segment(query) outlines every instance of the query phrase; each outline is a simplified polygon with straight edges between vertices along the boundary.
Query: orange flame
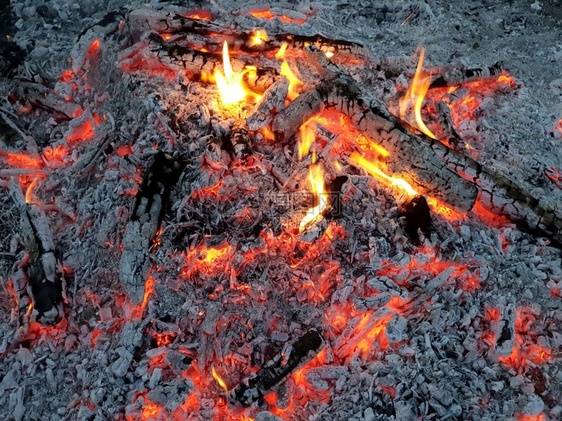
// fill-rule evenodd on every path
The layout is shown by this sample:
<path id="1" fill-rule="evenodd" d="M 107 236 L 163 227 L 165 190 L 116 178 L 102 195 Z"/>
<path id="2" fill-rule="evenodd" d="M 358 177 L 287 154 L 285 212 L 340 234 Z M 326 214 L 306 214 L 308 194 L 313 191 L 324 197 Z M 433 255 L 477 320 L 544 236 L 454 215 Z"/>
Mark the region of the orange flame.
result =
<path id="1" fill-rule="evenodd" d="M 306 227 L 320 215 L 327 205 L 327 195 L 324 190 L 323 172 L 321 166 L 317 164 L 312 164 L 309 170 L 309 180 L 311 184 L 312 193 L 314 194 L 318 203 L 317 205 L 307 211 L 307 213 L 301 221 L 299 227 L 299 231 L 303 232 Z"/>
<path id="2" fill-rule="evenodd" d="M 285 59 L 285 54 L 288 46 L 287 42 L 283 42 L 279 50 L 275 55 L 275 58 L 279 60 L 283 60 L 280 70 L 280 74 L 288 79 L 289 83 L 288 94 L 287 96 L 290 101 L 294 100 L 299 94 L 298 90 L 303 86 L 303 82 L 298 78 L 288 64 Z"/>
<path id="3" fill-rule="evenodd" d="M 214 75 L 219 92 L 220 93 L 222 102 L 227 105 L 233 105 L 243 101 L 246 97 L 246 91 L 242 81 L 243 73 L 239 72 L 233 72 L 233 71 L 230 61 L 227 42 L 225 41 L 223 45 L 223 65 L 224 73 L 217 69 L 215 70 Z"/>
<path id="4" fill-rule="evenodd" d="M 303 82 L 299 79 L 291 69 L 287 62 L 283 60 L 280 70 L 280 74 L 288 79 L 289 83 L 288 94 L 287 96 L 289 100 L 293 100 L 299 96 L 298 90 L 303 86 Z"/>
<path id="5" fill-rule="evenodd" d="M 261 29 L 256 29 L 258 30 L 254 30 L 252 35 L 250 39 L 250 46 L 257 46 L 261 45 L 266 41 L 268 40 L 268 36 L 265 30 Z"/>
<path id="6" fill-rule="evenodd" d="M 26 191 L 25 197 L 25 201 L 28 205 L 29 204 L 35 201 L 34 199 L 36 198 L 34 194 L 34 190 L 39 180 L 39 178 L 37 177 L 33 179 L 33 180 L 28 187 Z"/>
<path id="7" fill-rule="evenodd" d="M 299 160 L 302 160 L 309 152 L 312 143 L 314 143 L 316 135 L 315 129 L 310 124 L 304 123 L 306 124 L 301 125 L 300 130 L 301 138 L 298 147 L 298 154 Z"/>
<path id="8" fill-rule="evenodd" d="M 370 175 L 374 177 L 384 185 L 389 188 L 397 188 L 412 197 L 418 195 L 418 192 L 405 180 L 385 174 L 379 167 L 378 165 L 373 162 L 368 161 L 356 152 L 353 152 L 349 158 L 349 162 L 353 165 L 365 169 Z"/>
<path id="9" fill-rule="evenodd" d="M 431 138 L 436 139 L 436 137 L 426 126 L 421 116 L 421 108 L 426 94 L 429 88 L 431 81 L 430 75 L 422 75 L 423 59 L 424 61 L 425 50 L 421 49 L 420 55 L 414 78 L 405 96 L 400 99 L 400 117 L 404 120 L 406 117 L 408 107 L 413 104 L 415 119 L 418 129 Z"/>
<path id="10" fill-rule="evenodd" d="M 212 375 L 213 377 L 221 387 L 222 388 L 227 392 L 228 392 L 228 388 L 224 380 L 219 376 L 214 367 L 212 367 Z"/>

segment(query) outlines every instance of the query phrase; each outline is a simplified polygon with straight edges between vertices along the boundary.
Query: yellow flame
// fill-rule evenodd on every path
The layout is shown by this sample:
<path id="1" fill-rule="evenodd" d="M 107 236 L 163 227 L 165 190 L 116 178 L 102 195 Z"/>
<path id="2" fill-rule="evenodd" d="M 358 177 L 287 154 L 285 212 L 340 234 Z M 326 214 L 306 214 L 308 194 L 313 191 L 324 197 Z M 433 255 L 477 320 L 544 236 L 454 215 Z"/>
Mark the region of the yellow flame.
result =
<path id="1" fill-rule="evenodd" d="M 287 50 L 288 44 L 287 42 L 283 42 L 279 50 L 275 55 L 275 58 L 279 60 L 284 59 L 286 50 Z"/>
<path id="2" fill-rule="evenodd" d="M 421 114 L 421 110 L 425 96 L 429 88 L 431 81 L 430 75 L 422 75 L 422 70 L 425 53 L 425 49 L 421 49 L 420 55 L 414 78 L 405 96 L 400 99 L 399 109 L 400 117 L 404 120 L 406 117 L 408 107 L 413 106 L 415 119 L 417 127 L 421 132 L 434 139 L 436 139 L 436 137 L 427 127 L 423 121 Z"/>
<path id="3" fill-rule="evenodd" d="M 301 221 L 299 227 L 299 231 L 303 232 L 306 227 L 320 215 L 327 205 L 327 195 L 325 191 L 322 167 L 318 164 L 312 164 L 309 170 L 309 180 L 311 184 L 311 189 L 317 200 L 318 204 L 307 211 L 307 213 Z"/>
<path id="4" fill-rule="evenodd" d="M 228 392 L 228 388 L 224 380 L 219 376 L 214 367 L 212 367 L 212 375 L 213 377 L 221 387 L 222 388 L 226 391 Z"/>
<path id="5" fill-rule="evenodd" d="M 268 36 L 265 30 L 261 29 L 256 29 L 258 30 L 254 30 L 250 39 L 250 46 L 257 46 L 261 45 L 266 41 L 268 40 Z"/>
<path id="6" fill-rule="evenodd" d="M 369 161 L 363 157 L 357 152 L 353 152 L 349 158 L 349 162 L 354 166 L 365 169 L 370 175 L 374 177 L 384 185 L 389 188 L 397 188 L 405 192 L 410 196 L 415 196 L 419 194 L 408 182 L 402 179 L 385 174 L 377 164 Z"/>
<path id="7" fill-rule="evenodd" d="M 223 45 L 223 64 L 224 74 L 218 69 L 215 70 L 214 75 L 219 92 L 223 103 L 229 105 L 235 104 L 245 99 L 246 95 L 246 91 L 242 81 L 243 73 L 239 72 L 234 72 L 231 65 L 229 55 L 227 42 L 225 41 Z"/>
<path id="8" fill-rule="evenodd" d="M 282 66 L 281 64 L 280 74 L 288 79 L 289 83 L 288 94 L 287 96 L 289 100 L 293 100 L 299 96 L 298 90 L 303 84 L 291 69 L 286 61 L 283 61 Z"/>
<path id="9" fill-rule="evenodd" d="M 330 51 L 326 51 L 325 54 L 325 55 L 327 58 L 331 58 L 335 55 L 334 52 Z"/>
<path id="10" fill-rule="evenodd" d="M 311 125 L 306 123 L 300 126 L 300 141 L 298 145 L 298 155 L 300 161 L 309 153 L 312 143 L 314 143 L 316 134 L 314 127 Z"/>

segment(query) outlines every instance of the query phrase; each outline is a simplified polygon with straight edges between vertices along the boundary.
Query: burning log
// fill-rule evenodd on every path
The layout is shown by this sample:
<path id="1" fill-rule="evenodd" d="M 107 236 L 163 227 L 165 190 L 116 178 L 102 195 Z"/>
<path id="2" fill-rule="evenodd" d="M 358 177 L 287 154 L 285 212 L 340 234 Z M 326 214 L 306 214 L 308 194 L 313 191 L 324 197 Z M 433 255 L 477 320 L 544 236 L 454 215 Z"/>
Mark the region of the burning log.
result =
<path id="1" fill-rule="evenodd" d="M 544 196 L 538 198 L 511 179 L 490 169 L 471 158 L 423 135 L 419 135 L 450 168 L 467 180 L 471 181 L 478 187 L 480 194 L 479 199 L 486 208 L 500 215 L 505 216 L 518 225 L 520 229 L 549 238 L 559 245 L 562 240 L 562 210 L 557 202 L 551 198 Z"/>
<path id="2" fill-rule="evenodd" d="M 60 264 L 55 255 L 55 247 L 46 214 L 35 204 L 26 202 L 19 186 L 13 181 L 10 186 L 12 196 L 20 208 L 20 228 L 22 233 L 21 244 L 25 249 L 23 256 L 14 266 L 14 285 L 18 294 L 19 307 L 18 316 L 26 317 L 21 306 L 28 301 L 26 297 L 27 281 L 30 287 L 33 300 L 33 310 L 37 311 L 36 320 L 43 324 L 50 325 L 59 322 L 63 316 L 63 310 L 62 306 L 63 296 L 62 282 L 58 268 Z M 13 249 L 17 250 L 17 246 L 13 245 Z"/>
<path id="3" fill-rule="evenodd" d="M 152 67 L 158 70 L 168 70 L 184 72 L 191 78 L 197 80 L 201 78 L 203 74 L 210 75 L 218 69 L 223 69 L 221 53 L 217 53 L 197 50 L 188 46 L 166 43 L 159 34 L 152 32 L 143 36 L 143 40 L 121 53 L 119 62 L 122 69 L 134 72 L 142 71 L 149 63 L 154 62 Z M 277 73 L 274 69 L 264 67 L 244 75 L 244 83 L 251 89 L 259 93 L 264 92 L 276 79 Z M 250 64 L 242 60 L 235 58 L 231 59 L 232 69 L 236 72 L 240 72 Z"/>
<path id="4" fill-rule="evenodd" d="M 153 241 L 161 222 L 164 210 L 167 204 L 171 188 L 176 182 L 181 172 L 181 165 L 172 157 L 162 152 L 158 152 L 155 156 L 145 175 L 143 182 L 135 198 L 132 218 L 127 225 L 123 242 L 124 248 L 120 263 L 120 281 L 134 304 L 140 303 L 143 298 L 145 281 L 150 265 L 149 257 Z"/>
<path id="5" fill-rule="evenodd" d="M 256 373 L 246 378 L 233 389 L 229 392 L 229 401 L 233 404 L 240 404 L 248 406 L 256 402 L 263 400 L 264 395 L 276 386 L 283 382 L 294 370 L 303 365 L 315 356 L 320 351 L 324 344 L 324 340 L 317 330 L 311 329 L 290 345 L 282 352 L 278 354 Z"/>
<path id="6" fill-rule="evenodd" d="M 278 138 L 282 140 L 290 138 L 305 121 L 324 109 L 334 108 L 349 116 L 358 130 L 372 138 L 378 139 L 390 153 L 385 163 L 393 173 L 402 173 L 407 182 L 416 187 L 420 192 L 437 198 L 462 211 L 468 211 L 476 201 L 477 191 L 473 185 L 455 174 L 444 165 L 426 143 L 410 133 L 393 118 L 383 104 L 368 95 L 354 79 L 340 71 L 340 74 L 331 79 L 321 82 L 317 87 L 302 94 L 292 103 L 275 117 L 273 124 L 273 129 Z"/>

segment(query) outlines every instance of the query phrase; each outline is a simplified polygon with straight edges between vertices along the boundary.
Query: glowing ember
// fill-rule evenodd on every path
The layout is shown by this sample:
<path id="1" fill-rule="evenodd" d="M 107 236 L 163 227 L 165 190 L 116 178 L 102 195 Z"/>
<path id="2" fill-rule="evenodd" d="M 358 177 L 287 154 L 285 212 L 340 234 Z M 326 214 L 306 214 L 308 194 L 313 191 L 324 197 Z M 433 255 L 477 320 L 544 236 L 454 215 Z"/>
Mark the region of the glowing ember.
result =
<path id="1" fill-rule="evenodd" d="M 86 56 L 90 57 L 88 58 L 93 58 L 99 51 L 101 45 L 101 41 L 100 40 L 96 38 L 90 45 L 87 50 L 86 52 Z"/>
<path id="2" fill-rule="evenodd" d="M 400 178 L 389 176 L 382 171 L 376 163 L 368 161 L 356 152 L 353 152 L 349 158 L 349 162 L 353 165 L 366 170 L 370 175 L 374 177 L 384 185 L 389 188 L 397 188 L 406 193 L 410 196 L 413 197 L 419 194 L 408 182 Z"/>
<path id="3" fill-rule="evenodd" d="M 16 153 L 4 152 L 0 149 L 0 157 L 2 157 L 6 163 L 12 167 L 19 168 L 34 169 L 38 169 L 42 168 L 43 164 L 42 159 L 36 158 L 24 153 Z"/>
<path id="4" fill-rule="evenodd" d="M 311 184 L 311 190 L 317 201 L 317 205 L 307 211 L 307 213 L 300 223 L 299 230 L 301 232 L 313 221 L 320 215 L 327 205 L 328 196 L 324 191 L 324 187 L 323 172 L 321 166 L 317 164 L 312 164 L 309 170 L 309 180 Z"/>
<path id="5" fill-rule="evenodd" d="M 246 98 L 246 91 L 242 82 L 243 74 L 244 73 L 234 72 L 231 65 L 229 55 L 227 42 L 225 41 L 223 45 L 223 63 L 224 75 L 219 69 L 215 70 L 214 75 L 219 92 L 220 93 L 222 102 L 227 105 L 233 105 L 240 102 Z"/>
<path id="6" fill-rule="evenodd" d="M 294 18 L 289 16 L 283 15 L 278 15 L 274 14 L 268 9 L 256 9 L 249 12 L 252 16 L 258 19 L 263 19 L 270 20 L 275 18 L 279 18 L 283 23 L 290 23 L 303 24 L 307 21 L 303 19 Z"/>
<path id="7" fill-rule="evenodd" d="M 224 380 L 219 376 L 214 367 L 212 367 L 212 375 L 213 377 L 221 387 L 222 388 L 226 391 L 228 392 L 228 388 Z"/>
<path id="8" fill-rule="evenodd" d="M 94 136 L 95 132 L 94 131 L 94 126 L 89 118 L 85 120 L 85 121 L 76 126 L 71 130 L 70 134 L 67 135 L 66 139 L 69 144 L 74 143 L 91 140 Z"/>
<path id="9" fill-rule="evenodd" d="M 431 81 L 430 75 L 422 75 L 422 69 L 425 52 L 422 48 L 420 55 L 414 78 L 405 96 L 400 99 L 400 117 L 404 120 L 406 119 L 407 109 L 413 104 L 415 119 L 418 129 L 431 138 L 436 139 L 436 137 L 426 126 L 421 117 L 421 110 L 424 99 L 430 85 Z"/>
<path id="10" fill-rule="evenodd" d="M 231 244 L 225 241 L 220 245 L 213 247 L 207 247 L 203 242 L 196 247 L 186 253 L 185 264 L 182 268 L 181 273 L 185 277 L 189 278 L 198 273 L 202 273 L 208 275 L 213 275 L 221 273 L 225 273 L 225 268 L 234 250 Z"/>
<path id="11" fill-rule="evenodd" d="M 298 147 L 298 154 L 299 160 L 302 160 L 309 152 L 311 146 L 315 140 L 316 132 L 314 128 L 310 124 L 306 124 L 301 125 L 300 132 L 301 135 L 300 140 Z"/>
<path id="12" fill-rule="evenodd" d="M 186 13 L 186 17 L 193 19 L 200 20 L 212 20 L 212 15 L 209 11 L 203 10 L 197 10 Z"/>
<path id="13" fill-rule="evenodd" d="M 541 413 L 542 414 L 534 415 L 530 415 L 520 414 L 517 419 L 517 421 L 546 421 L 545 415 Z"/>
<path id="14" fill-rule="evenodd" d="M 261 29 L 258 29 L 253 32 L 251 37 L 250 40 L 250 46 L 257 46 L 261 45 L 266 41 L 268 40 L 268 36 L 265 30 Z"/>

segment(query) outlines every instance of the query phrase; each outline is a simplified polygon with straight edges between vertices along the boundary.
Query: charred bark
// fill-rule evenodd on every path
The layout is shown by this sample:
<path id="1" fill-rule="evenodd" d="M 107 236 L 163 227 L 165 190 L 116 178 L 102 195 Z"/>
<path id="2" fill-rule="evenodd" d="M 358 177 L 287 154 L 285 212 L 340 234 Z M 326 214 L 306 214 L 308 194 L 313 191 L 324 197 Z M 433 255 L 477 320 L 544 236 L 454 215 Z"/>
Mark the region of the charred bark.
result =
<path id="1" fill-rule="evenodd" d="M 303 365 L 314 357 L 324 345 L 324 340 L 317 330 L 311 329 L 292 343 L 286 351 L 278 354 L 256 373 L 245 379 L 233 389 L 229 392 L 229 401 L 233 404 L 240 404 L 248 406 L 255 402 L 261 401 L 265 395 L 276 386 L 285 381 L 290 374 L 299 367 Z"/>

